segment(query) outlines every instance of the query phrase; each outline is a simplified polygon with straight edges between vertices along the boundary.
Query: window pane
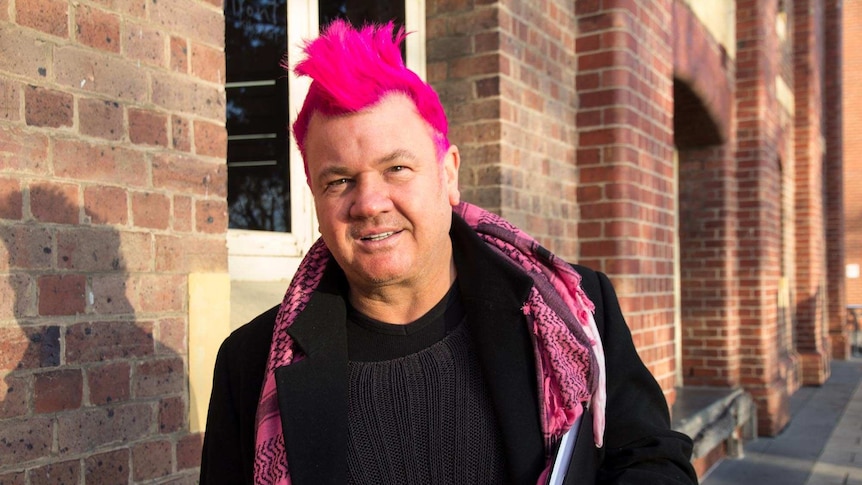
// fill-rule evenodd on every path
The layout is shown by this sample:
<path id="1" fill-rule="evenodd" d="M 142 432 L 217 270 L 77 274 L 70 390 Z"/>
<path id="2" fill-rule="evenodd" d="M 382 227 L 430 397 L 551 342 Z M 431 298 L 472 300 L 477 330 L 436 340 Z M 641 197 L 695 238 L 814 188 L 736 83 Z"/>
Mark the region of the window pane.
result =
<path id="1" fill-rule="evenodd" d="M 398 26 L 403 26 L 405 22 L 405 9 L 404 0 L 319 0 L 319 9 L 320 25 L 324 26 L 338 18 L 346 19 L 353 25 L 360 26 L 368 22 L 385 23 L 391 20 Z"/>
<path id="2" fill-rule="evenodd" d="M 291 230 L 290 212 L 287 104 L 288 89 L 285 74 L 279 64 L 286 49 L 287 37 L 287 17 L 286 0 L 225 0 L 225 35 L 228 150 L 228 195 L 229 227 L 233 228 L 287 232 Z"/>

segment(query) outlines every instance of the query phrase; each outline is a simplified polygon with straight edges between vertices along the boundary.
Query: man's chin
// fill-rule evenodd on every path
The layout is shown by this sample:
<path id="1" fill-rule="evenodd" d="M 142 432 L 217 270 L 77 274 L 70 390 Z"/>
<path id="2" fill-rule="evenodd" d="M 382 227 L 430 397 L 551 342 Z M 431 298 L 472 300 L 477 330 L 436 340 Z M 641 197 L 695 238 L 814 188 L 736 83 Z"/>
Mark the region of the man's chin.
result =
<path id="1" fill-rule="evenodd" d="M 361 280 L 361 284 L 368 286 L 388 286 L 406 279 L 409 267 L 404 267 L 400 265 L 392 266 L 379 263 L 377 264 L 370 264 L 356 269 L 353 273 L 356 279 Z"/>

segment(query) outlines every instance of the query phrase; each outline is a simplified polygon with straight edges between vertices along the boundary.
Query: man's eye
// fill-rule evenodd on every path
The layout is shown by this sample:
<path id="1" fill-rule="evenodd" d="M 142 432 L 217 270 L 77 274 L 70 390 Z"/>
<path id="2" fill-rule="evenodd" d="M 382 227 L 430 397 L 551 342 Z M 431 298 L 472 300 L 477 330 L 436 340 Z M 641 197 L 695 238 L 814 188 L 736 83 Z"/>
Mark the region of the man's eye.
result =
<path id="1" fill-rule="evenodd" d="M 339 179 L 333 180 L 327 183 L 327 186 L 332 187 L 343 185 L 347 183 L 348 183 L 349 179 L 345 178 L 341 178 Z"/>

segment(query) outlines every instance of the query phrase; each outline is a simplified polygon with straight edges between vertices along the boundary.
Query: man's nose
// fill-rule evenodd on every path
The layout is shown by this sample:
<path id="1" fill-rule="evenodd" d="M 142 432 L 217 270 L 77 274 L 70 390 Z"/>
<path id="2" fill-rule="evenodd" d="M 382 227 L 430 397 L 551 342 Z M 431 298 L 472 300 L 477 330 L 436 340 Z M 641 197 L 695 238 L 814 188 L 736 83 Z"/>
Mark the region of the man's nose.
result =
<path id="1" fill-rule="evenodd" d="M 353 199 L 350 210 L 351 217 L 358 218 L 364 218 L 373 217 L 392 208 L 392 203 L 387 185 L 384 181 L 372 176 L 366 176 L 357 180 L 353 193 Z"/>

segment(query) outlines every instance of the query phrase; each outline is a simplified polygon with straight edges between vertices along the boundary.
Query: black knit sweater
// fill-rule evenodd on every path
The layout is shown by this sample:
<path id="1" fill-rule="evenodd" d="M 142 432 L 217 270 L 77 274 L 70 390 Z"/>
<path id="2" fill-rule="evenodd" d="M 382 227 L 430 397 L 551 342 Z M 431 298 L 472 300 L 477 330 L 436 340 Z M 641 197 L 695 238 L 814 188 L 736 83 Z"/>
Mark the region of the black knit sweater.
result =
<path id="1" fill-rule="evenodd" d="M 448 306 L 445 299 L 423 318 L 400 329 L 387 329 L 387 325 L 353 314 L 349 325 L 362 327 L 353 329 L 353 335 L 378 333 L 377 354 L 392 357 L 394 349 L 409 349 L 433 335 L 442 335 L 436 342 L 415 352 L 386 360 L 374 359 L 365 346 L 362 352 L 351 351 L 350 374 L 348 466 L 350 484 L 497 484 L 505 482 L 505 467 L 499 432 L 472 343 L 464 325 L 458 324 L 464 316 L 457 301 L 457 293 Z M 360 337 L 349 341 L 353 348 Z M 354 360 L 361 353 L 363 360 Z"/>

